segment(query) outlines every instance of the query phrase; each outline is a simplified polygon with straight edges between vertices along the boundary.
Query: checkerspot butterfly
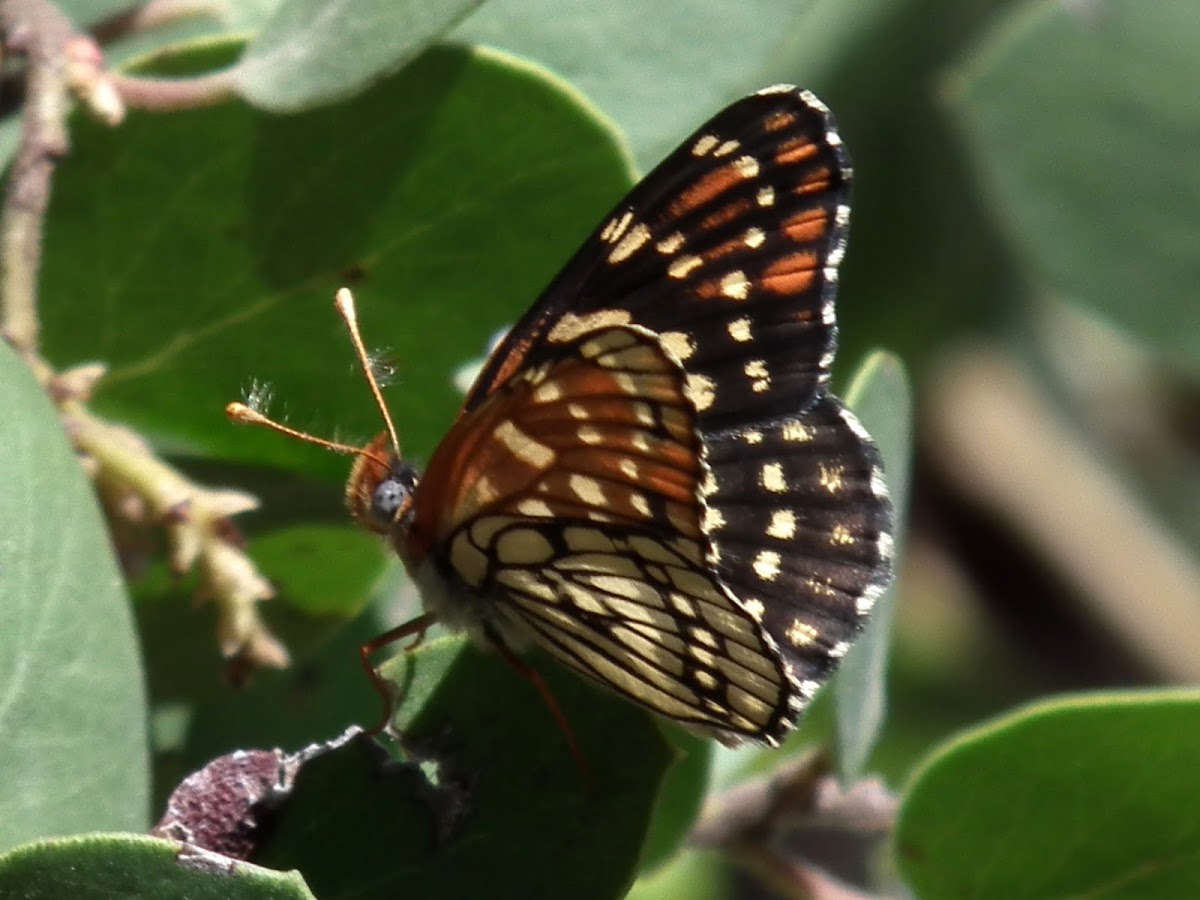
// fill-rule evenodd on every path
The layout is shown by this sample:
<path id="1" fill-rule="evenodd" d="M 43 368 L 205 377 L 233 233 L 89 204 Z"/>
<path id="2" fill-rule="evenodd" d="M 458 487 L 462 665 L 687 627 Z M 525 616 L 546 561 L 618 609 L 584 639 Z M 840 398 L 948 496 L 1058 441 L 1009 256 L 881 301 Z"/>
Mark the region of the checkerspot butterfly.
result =
<path id="1" fill-rule="evenodd" d="M 742 99 L 715 116 L 628 193 L 492 353 L 423 475 L 403 459 L 389 418 L 387 430 L 363 449 L 316 441 L 357 456 L 346 491 L 351 513 L 365 526 L 388 537 L 420 588 L 427 613 L 389 636 L 420 633 L 436 620 L 508 655 L 534 644 L 582 675 L 661 715 L 728 743 L 780 741 L 846 650 L 891 577 L 892 514 L 877 453 L 860 423 L 828 389 L 836 339 L 834 296 L 848 226 L 849 160 L 827 109 L 807 91 L 779 85 Z M 348 291 L 338 301 L 364 364 L 366 358 Z M 230 415 L 291 432 L 234 403 Z"/>

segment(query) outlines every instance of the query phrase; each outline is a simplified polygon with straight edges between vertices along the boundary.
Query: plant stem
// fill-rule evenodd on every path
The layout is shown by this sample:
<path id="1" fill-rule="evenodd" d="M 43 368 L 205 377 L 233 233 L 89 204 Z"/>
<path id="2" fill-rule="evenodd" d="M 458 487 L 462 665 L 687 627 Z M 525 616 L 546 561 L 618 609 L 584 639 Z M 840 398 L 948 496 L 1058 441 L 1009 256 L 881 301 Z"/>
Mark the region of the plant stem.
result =
<path id="1" fill-rule="evenodd" d="M 40 267 L 43 223 L 49 199 L 52 175 L 58 160 L 69 149 L 65 123 L 69 111 L 70 89 L 68 81 L 66 46 L 77 36 L 71 22 L 52 4 L 43 0 L 8 0 L 0 5 L 0 25 L 10 48 L 23 52 L 28 64 L 27 91 L 20 143 L 13 164 L 0 221 L 0 332 L 30 365 L 38 361 L 39 322 L 37 312 L 37 280 Z"/>

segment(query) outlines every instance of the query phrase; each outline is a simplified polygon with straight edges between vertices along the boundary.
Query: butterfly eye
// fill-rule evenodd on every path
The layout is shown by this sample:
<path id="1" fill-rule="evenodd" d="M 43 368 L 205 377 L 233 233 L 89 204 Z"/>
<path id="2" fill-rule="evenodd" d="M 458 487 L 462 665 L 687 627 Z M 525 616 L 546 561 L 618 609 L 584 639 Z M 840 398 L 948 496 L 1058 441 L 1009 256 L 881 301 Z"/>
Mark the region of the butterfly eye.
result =
<path id="1" fill-rule="evenodd" d="M 397 463 L 386 478 L 379 482 L 371 495 L 370 515 L 376 524 L 386 529 L 395 526 L 411 507 L 411 498 L 416 482 L 415 471 L 405 463 Z"/>

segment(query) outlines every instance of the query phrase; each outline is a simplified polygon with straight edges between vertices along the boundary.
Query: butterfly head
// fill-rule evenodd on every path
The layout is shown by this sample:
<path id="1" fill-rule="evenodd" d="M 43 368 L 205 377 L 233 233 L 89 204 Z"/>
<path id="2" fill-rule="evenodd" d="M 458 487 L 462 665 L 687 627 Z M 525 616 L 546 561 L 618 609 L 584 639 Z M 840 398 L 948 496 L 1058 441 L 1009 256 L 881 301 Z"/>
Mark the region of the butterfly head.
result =
<path id="1" fill-rule="evenodd" d="M 389 432 L 383 432 L 358 454 L 347 482 L 346 491 L 346 504 L 355 520 L 368 530 L 385 535 L 400 535 L 407 531 L 413 512 L 413 499 L 418 479 L 417 469 L 392 449 Z"/>

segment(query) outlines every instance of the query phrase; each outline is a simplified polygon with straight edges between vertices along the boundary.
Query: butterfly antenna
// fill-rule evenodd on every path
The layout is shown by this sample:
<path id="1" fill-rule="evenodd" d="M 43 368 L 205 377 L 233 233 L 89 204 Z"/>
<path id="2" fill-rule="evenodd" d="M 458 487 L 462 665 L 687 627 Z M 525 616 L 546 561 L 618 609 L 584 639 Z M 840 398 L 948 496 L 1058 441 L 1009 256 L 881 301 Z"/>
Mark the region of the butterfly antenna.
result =
<path id="1" fill-rule="evenodd" d="M 290 427 L 270 418 L 247 404 L 239 402 L 232 402 L 227 405 L 225 410 L 227 417 L 238 423 L 263 427 L 300 441 L 316 445 L 339 454 L 362 456 L 372 459 L 386 468 L 388 461 L 370 453 L 363 448 L 326 439 Z"/>
<path id="2" fill-rule="evenodd" d="M 373 395 L 382 418 L 394 452 L 399 457 L 400 447 L 397 433 L 384 399 L 359 330 L 354 300 L 349 288 L 342 288 L 336 294 L 335 305 L 346 326 L 360 363 L 366 380 Z"/>

